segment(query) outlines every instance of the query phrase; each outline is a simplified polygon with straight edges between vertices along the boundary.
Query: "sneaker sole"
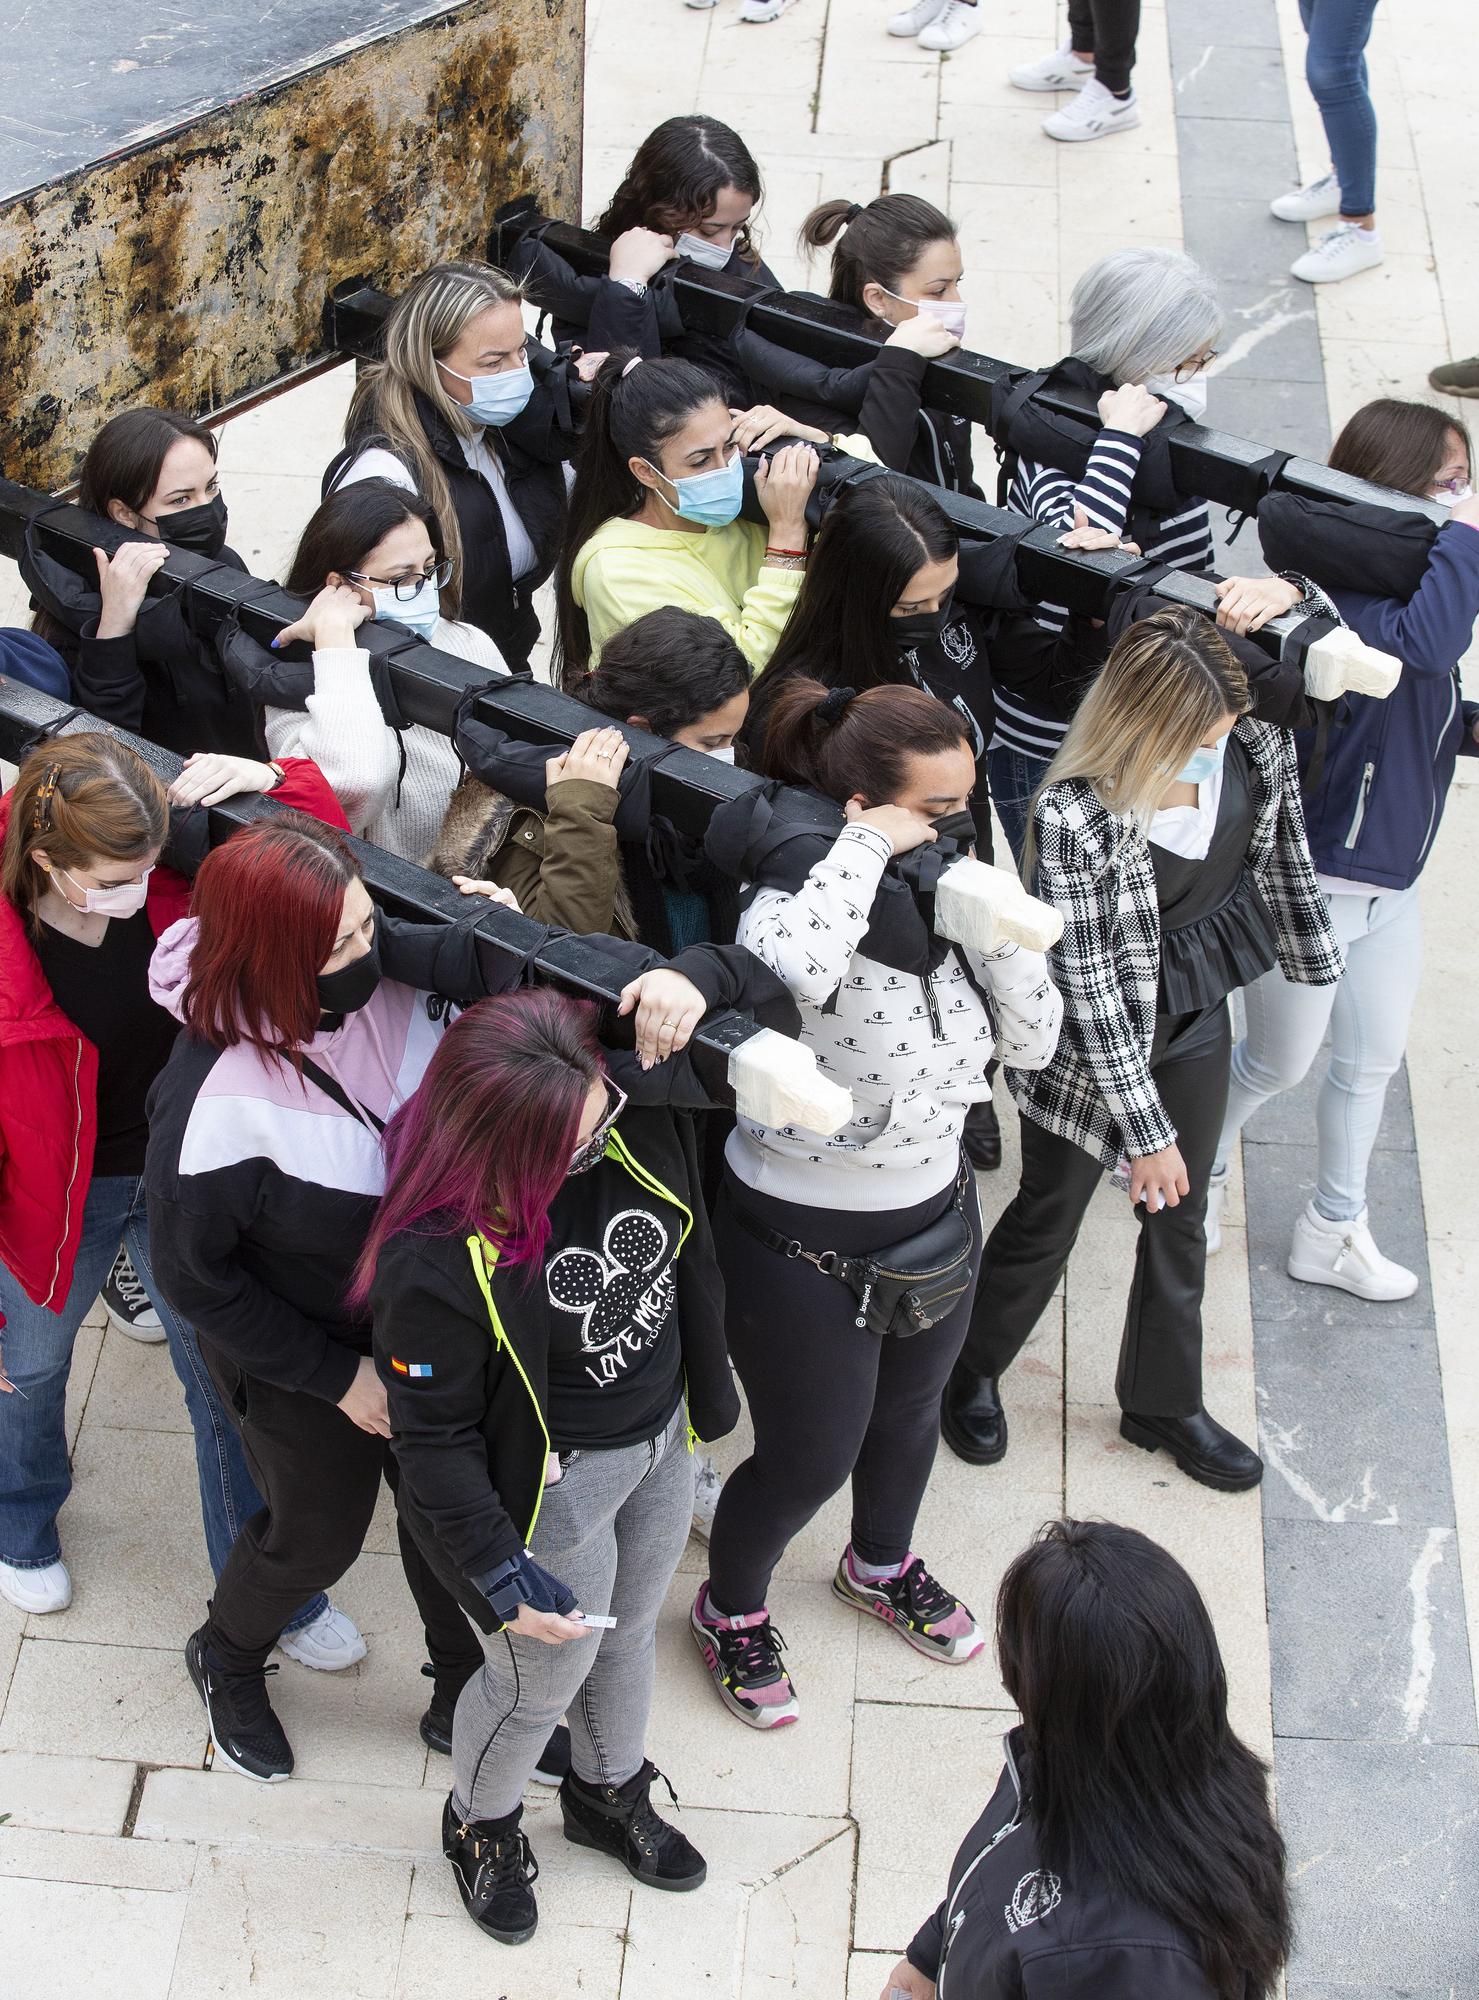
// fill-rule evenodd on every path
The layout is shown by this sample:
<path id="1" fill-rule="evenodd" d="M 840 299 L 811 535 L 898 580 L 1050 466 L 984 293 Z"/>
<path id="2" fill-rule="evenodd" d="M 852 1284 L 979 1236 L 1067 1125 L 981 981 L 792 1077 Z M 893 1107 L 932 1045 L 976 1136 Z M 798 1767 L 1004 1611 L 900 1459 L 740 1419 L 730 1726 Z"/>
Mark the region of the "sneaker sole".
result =
<path id="1" fill-rule="evenodd" d="M 749 1708 L 738 1702 L 723 1684 L 711 1662 L 710 1635 L 690 1616 L 690 1631 L 699 1650 L 710 1682 L 727 1710 L 748 1726 L 759 1731 L 766 1731 L 794 1724 L 798 1719 L 799 1711 L 793 1694 L 788 1712 L 776 1712 L 773 1718 L 763 1711 Z"/>
<path id="2" fill-rule="evenodd" d="M 1098 132 L 1085 132 L 1075 131 L 1067 134 L 1050 131 L 1045 121 L 1043 128 L 1045 134 L 1059 143 L 1082 143 L 1095 141 L 1105 137 L 1114 136 L 1139 128 L 1141 122 L 1138 117 L 1129 123 L 1120 122 L 1107 126 Z"/>
<path id="3" fill-rule="evenodd" d="M 256 1782 L 271 1783 L 287 1781 L 291 1776 L 291 1771 L 264 1774 L 253 1770 L 238 1761 L 224 1746 L 215 1729 L 208 1690 L 197 1664 L 196 1652 L 192 1645 L 187 1644 L 186 1657 L 187 1670 L 206 1711 L 208 1721 L 209 1739 L 214 1753 L 213 1762 L 218 1762 L 234 1772 Z"/>
<path id="4" fill-rule="evenodd" d="M 310 1670 L 331 1673 L 343 1672 L 367 1658 L 368 1648 L 362 1637 L 358 1651 L 345 1658 L 333 1661 L 308 1657 L 292 1648 L 286 1639 L 280 1638 L 279 1649 L 284 1655 Z"/>
<path id="5" fill-rule="evenodd" d="M 706 1862 L 700 1872 L 688 1879 L 661 1879 L 632 1866 L 588 1833 L 577 1823 L 562 1814 L 564 1837 L 571 1844 L 604 1854 L 621 1865 L 632 1878 L 643 1885 L 667 1892 L 686 1893 L 703 1886 L 707 1876 Z"/>
<path id="6" fill-rule="evenodd" d="M 1400 1302 L 1413 1296 L 1419 1288 L 1420 1282 L 1415 1276 L 1411 1286 L 1398 1290 L 1369 1290 L 1321 1267 L 1303 1267 L 1291 1256 L 1286 1267 L 1289 1276 L 1299 1282 L 1316 1284 L 1339 1290 L 1372 1303 L 1387 1303 Z"/>
<path id="7" fill-rule="evenodd" d="M 932 1642 L 913 1633 L 909 1627 L 888 1616 L 884 1608 L 871 1599 L 858 1597 L 834 1575 L 831 1586 L 834 1596 L 854 1610 L 867 1614 L 896 1633 L 917 1652 L 936 1663 L 953 1666 L 970 1664 L 985 1650 L 986 1642 L 983 1634 L 978 1645 L 972 1652 L 952 1655 L 941 1652 Z"/>
<path id="8" fill-rule="evenodd" d="M 1075 74 L 1071 79 L 1063 81 L 1049 81 L 1037 80 L 1025 82 L 1013 76 L 1008 79 L 1012 87 L 1031 93 L 1064 93 L 1080 89 L 1093 75 L 1092 69 L 1087 69 Z"/>
<path id="9" fill-rule="evenodd" d="M 1252 1490 L 1262 1482 L 1263 1470 L 1261 1462 L 1253 1477 L 1235 1478 L 1215 1474 L 1199 1467 L 1197 1463 L 1182 1456 L 1157 1435 L 1143 1429 L 1130 1418 L 1121 1418 L 1120 1434 L 1125 1440 L 1150 1453 L 1165 1449 L 1172 1457 L 1179 1470 L 1198 1483 L 1214 1490 L 1234 1493 Z"/>

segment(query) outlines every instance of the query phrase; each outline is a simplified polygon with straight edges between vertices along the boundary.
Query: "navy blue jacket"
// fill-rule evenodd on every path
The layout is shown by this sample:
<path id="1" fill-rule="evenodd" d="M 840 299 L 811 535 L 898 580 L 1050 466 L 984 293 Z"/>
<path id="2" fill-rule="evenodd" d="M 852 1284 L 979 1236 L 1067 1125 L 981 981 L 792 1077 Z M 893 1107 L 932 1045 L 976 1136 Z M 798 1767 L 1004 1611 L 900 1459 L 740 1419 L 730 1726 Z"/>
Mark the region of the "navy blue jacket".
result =
<path id="1" fill-rule="evenodd" d="M 1305 801 L 1308 845 L 1320 874 L 1393 889 L 1406 889 L 1418 878 L 1431 849 L 1459 754 L 1479 754 L 1472 732 L 1479 706 L 1461 699 L 1457 663 L 1471 643 L 1479 606 L 1479 530 L 1461 521 L 1441 527 L 1422 581 L 1408 602 L 1334 588 L 1329 593 L 1345 621 L 1369 644 L 1401 658 L 1403 677 L 1389 699 L 1349 696 L 1347 720 L 1328 731 L 1324 772 L 1316 793 Z M 1314 752 L 1314 731 L 1300 731 L 1296 739 L 1302 768 Z"/>

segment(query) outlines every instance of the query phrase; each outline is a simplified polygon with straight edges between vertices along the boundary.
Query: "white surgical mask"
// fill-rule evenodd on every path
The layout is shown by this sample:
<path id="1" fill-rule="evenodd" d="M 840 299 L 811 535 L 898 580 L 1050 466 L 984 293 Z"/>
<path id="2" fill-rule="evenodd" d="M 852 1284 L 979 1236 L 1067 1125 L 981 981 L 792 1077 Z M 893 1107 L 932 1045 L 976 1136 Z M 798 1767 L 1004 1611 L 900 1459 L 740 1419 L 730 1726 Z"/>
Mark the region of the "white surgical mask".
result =
<path id="1" fill-rule="evenodd" d="M 1444 488 L 1432 493 L 1429 497 L 1441 505 L 1451 508 L 1473 498 L 1473 487 L 1467 484 L 1457 491 Z"/>
<path id="2" fill-rule="evenodd" d="M 967 306 L 963 300 L 948 301 L 925 298 L 910 300 L 886 287 L 879 287 L 890 296 L 914 306 L 918 315 L 936 320 L 963 342 L 967 320 Z"/>
<path id="3" fill-rule="evenodd" d="M 414 596 L 408 600 L 397 599 L 394 586 L 376 587 L 372 591 L 376 621 L 392 620 L 409 628 L 424 640 L 428 641 L 440 618 L 440 592 L 435 577 L 423 579 Z"/>
<path id="4" fill-rule="evenodd" d="M 675 253 L 678 258 L 687 258 L 705 269 L 718 270 L 726 267 L 732 255 L 732 246 L 726 246 L 684 230 L 678 235 L 675 245 Z"/>
<path id="5" fill-rule="evenodd" d="M 725 747 L 707 751 L 706 753 L 716 760 L 732 766 L 735 762 L 735 749 L 732 744 Z"/>
<path id="6" fill-rule="evenodd" d="M 57 865 L 56 872 L 64 876 L 84 898 L 80 908 L 85 913 L 102 915 L 112 918 L 130 918 L 145 906 L 148 881 L 153 868 L 146 869 L 139 882 L 102 887 L 83 886 L 65 869 Z"/>
<path id="7" fill-rule="evenodd" d="M 1186 382 L 1178 382 L 1173 375 L 1148 376 L 1143 385 L 1151 395 L 1176 403 L 1193 421 L 1201 422 L 1205 416 L 1208 400 L 1208 386 L 1205 374 L 1199 374 Z"/>

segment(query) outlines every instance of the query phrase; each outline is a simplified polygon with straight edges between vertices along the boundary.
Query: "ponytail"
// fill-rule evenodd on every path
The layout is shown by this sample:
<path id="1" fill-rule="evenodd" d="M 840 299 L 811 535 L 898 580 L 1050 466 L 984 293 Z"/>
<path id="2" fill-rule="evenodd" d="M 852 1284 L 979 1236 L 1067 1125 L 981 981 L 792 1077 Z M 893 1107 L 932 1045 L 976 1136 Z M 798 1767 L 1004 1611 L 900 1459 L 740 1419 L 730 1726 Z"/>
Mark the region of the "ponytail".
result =
<path id="1" fill-rule="evenodd" d="M 865 312 L 863 289 L 870 282 L 896 292 L 932 243 L 956 240 L 956 225 L 940 210 L 916 195 L 887 193 L 864 206 L 843 198 L 823 202 L 808 214 L 798 232 L 799 247 L 807 254 L 834 243 L 829 297 Z"/>
<path id="2" fill-rule="evenodd" d="M 858 693 L 847 687 L 828 689 L 820 682 L 797 675 L 775 693 L 758 766 L 767 777 L 820 792 L 840 803 L 858 794 L 872 805 L 887 803 L 903 789 L 907 778 L 906 761 L 912 755 L 934 755 L 971 744 L 966 726 L 959 712 L 916 686 L 880 685 Z"/>

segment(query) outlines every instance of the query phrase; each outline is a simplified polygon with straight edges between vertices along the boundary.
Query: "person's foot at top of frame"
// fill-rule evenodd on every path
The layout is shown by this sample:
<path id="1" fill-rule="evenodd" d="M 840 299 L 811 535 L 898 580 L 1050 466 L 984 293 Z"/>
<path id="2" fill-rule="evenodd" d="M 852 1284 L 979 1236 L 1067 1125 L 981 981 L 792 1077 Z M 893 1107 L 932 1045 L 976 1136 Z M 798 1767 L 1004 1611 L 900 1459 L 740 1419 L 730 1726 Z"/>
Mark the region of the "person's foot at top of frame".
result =
<path id="1" fill-rule="evenodd" d="M 1334 282 L 1383 262 L 1383 248 L 1374 213 L 1356 216 L 1343 213 L 1341 186 L 1333 170 L 1304 185 L 1274 197 L 1269 210 L 1278 220 L 1303 223 L 1335 217 L 1335 226 L 1296 259 L 1290 268 L 1291 275 L 1311 283 Z"/>
<path id="2" fill-rule="evenodd" d="M 913 37 L 921 47 L 931 51 L 950 52 L 960 48 L 980 31 L 983 24 L 983 7 L 975 0 L 916 0 L 916 4 L 893 13 L 887 21 L 887 31 L 892 37 Z"/>
<path id="3" fill-rule="evenodd" d="M 1479 353 L 1467 358 L 1438 365 L 1428 374 L 1429 385 L 1438 392 L 1462 398 L 1479 397 Z"/>
<path id="4" fill-rule="evenodd" d="M 742 0 L 739 12 L 740 22 L 751 24 L 767 24 L 776 20 L 797 0 Z M 707 11 L 718 6 L 721 0 L 685 0 L 686 6 L 697 11 Z"/>
<path id="5" fill-rule="evenodd" d="M 1060 48 L 1048 55 L 1012 68 L 1008 79 L 1018 89 L 1035 92 L 1076 92 L 1066 104 L 1061 104 L 1042 121 L 1047 136 L 1064 143 L 1082 143 L 1137 128 L 1140 123 L 1139 102 L 1129 79 L 1134 60 L 1134 45 L 1109 17 L 1101 23 L 1095 16 L 1096 35 L 1071 33 Z M 1070 21 L 1071 30 L 1082 26 L 1076 19 Z M 1077 47 L 1078 40 L 1089 42 L 1091 46 Z"/>

